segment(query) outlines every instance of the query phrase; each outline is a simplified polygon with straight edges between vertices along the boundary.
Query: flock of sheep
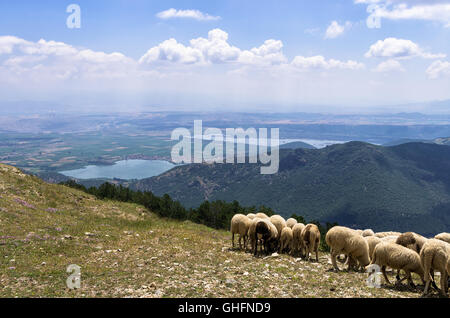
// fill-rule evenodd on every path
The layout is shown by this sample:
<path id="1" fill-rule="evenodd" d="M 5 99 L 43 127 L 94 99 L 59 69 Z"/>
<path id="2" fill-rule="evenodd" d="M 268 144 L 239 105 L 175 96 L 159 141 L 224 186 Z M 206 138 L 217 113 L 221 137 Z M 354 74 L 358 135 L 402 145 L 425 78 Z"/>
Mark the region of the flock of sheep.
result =
<path id="1" fill-rule="evenodd" d="M 424 295 L 428 293 L 430 285 L 439 290 L 442 295 L 447 296 L 449 275 L 450 275 L 450 233 L 441 233 L 429 239 L 413 232 L 400 233 L 396 232 L 381 232 L 375 233 L 371 230 L 356 230 L 341 226 L 335 226 L 326 233 L 325 240 L 330 249 L 332 266 L 335 270 L 339 270 L 337 258 L 344 254 L 343 260 L 348 266 L 348 270 L 365 270 L 369 266 L 375 264 L 379 266 L 387 283 L 391 284 L 386 274 L 387 267 L 397 271 L 397 281 L 402 283 L 406 278 L 410 285 L 414 286 L 411 273 L 417 273 L 424 284 Z M 286 252 L 292 255 L 299 255 L 308 260 L 313 252 L 317 261 L 321 235 L 318 227 L 314 224 L 304 225 L 291 218 L 286 221 L 283 217 L 276 215 L 269 217 L 263 213 L 251 214 L 246 215 L 237 214 L 231 219 L 232 248 L 235 244 L 234 239 L 235 234 L 239 234 L 239 248 L 247 250 L 249 241 L 252 253 L 258 255 L 258 245 L 260 246 L 259 252 L 270 253 L 277 251 L 279 253 Z M 440 290 L 434 282 L 434 271 L 440 272 Z M 399 278 L 401 270 L 407 275 L 403 278 Z"/>

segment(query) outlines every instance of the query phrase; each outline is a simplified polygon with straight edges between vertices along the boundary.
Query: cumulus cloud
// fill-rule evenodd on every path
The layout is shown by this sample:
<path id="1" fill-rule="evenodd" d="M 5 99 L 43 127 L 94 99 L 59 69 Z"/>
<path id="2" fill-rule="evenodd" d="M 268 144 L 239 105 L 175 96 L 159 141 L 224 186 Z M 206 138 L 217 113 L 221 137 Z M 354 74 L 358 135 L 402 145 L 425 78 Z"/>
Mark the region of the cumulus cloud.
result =
<path id="1" fill-rule="evenodd" d="M 308 70 L 315 69 L 323 70 L 336 69 L 341 69 L 358 70 L 364 68 L 364 64 L 354 61 L 350 60 L 345 62 L 333 59 L 326 60 L 323 56 L 318 55 L 318 56 L 307 57 L 301 56 L 296 56 L 292 61 L 291 65 L 298 69 L 304 69 Z"/>
<path id="2" fill-rule="evenodd" d="M 417 0 L 409 1 L 408 5 L 405 0 L 355 0 L 355 3 L 360 4 L 368 4 L 367 11 L 369 14 L 367 21 L 367 26 L 370 28 L 377 28 L 381 27 L 381 19 L 398 20 L 420 20 L 438 22 L 442 24 L 446 27 L 450 27 L 450 4 L 448 1 L 438 0 Z"/>
<path id="3" fill-rule="evenodd" d="M 342 35 L 343 35 L 344 32 L 350 28 L 351 28 L 352 24 L 351 22 L 347 21 L 345 24 L 341 25 L 336 21 L 332 21 L 330 25 L 328 27 L 326 31 L 325 38 L 329 39 L 333 39 Z"/>
<path id="4" fill-rule="evenodd" d="M 427 68 L 426 72 L 428 75 L 430 79 L 436 79 L 442 76 L 450 76 L 450 62 L 438 60 L 436 61 L 435 61 Z"/>
<path id="5" fill-rule="evenodd" d="M 174 39 L 170 39 L 151 49 L 139 60 L 140 64 L 150 63 L 157 64 L 163 62 L 170 62 L 186 64 L 210 64 L 233 63 L 257 65 L 271 65 L 285 63 L 286 59 L 282 52 L 283 45 L 281 41 L 271 39 L 265 41 L 263 45 L 249 50 L 242 50 L 228 43 L 228 33 L 220 29 L 214 29 L 208 32 L 208 38 L 201 38 L 191 39 L 189 47 L 179 43 Z"/>
<path id="6" fill-rule="evenodd" d="M 389 60 L 381 62 L 373 71 L 383 73 L 392 72 L 396 72 L 400 71 L 401 72 L 405 71 L 401 64 L 396 60 L 392 59 L 389 59 Z"/>
<path id="7" fill-rule="evenodd" d="M 3 64 L 10 75 L 28 76 L 28 78 L 37 78 L 46 76 L 57 78 L 86 77 L 110 76 L 115 77 L 125 74 L 131 67 L 136 64 L 133 60 L 120 53 L 108 53 L 86 49 L 79 49 L 62 42 L 48 41 L 42 39 L 36 42 L 27 41 L 13 36 L 0 36 L 0 50 L 6 58 Z"/>
<path id="8" fill-rule="evenodd" d="M 378 41 L 371 46 L 368 52 L 366 52 L 365 57 L 369 58 L 371 57 L 394 58 L 404 58 L 419 57 L 429 59 L 442 58 L 446 56 L 445 54 L 433 54 L 426 52 L 415 43 L 410 40 L 400 39 L 394 38 L 393 37 Z"/>
<path id="9" fill-rule="evenodd" d="M 192 19 L 200 21 L 205 21 L 218 20 L 221 18 L 218 16 L 213 16 L 202 12 L 198 10 L 179 10 L 172 8 L 158 13 L 156 16 L 161 19 L 167 20 L 168 19 L 177 18 L 181 18 Z"/>

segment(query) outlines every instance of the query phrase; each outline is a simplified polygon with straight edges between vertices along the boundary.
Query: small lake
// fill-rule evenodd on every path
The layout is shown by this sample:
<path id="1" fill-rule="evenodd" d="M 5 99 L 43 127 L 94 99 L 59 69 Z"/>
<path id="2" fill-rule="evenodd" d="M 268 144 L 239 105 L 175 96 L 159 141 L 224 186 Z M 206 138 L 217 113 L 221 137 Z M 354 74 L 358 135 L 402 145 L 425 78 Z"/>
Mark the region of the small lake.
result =
<path id="1" fill-rule="evenodd" d="M 134 160 L 127 160 L 119 161 L 112 165 L 104 166 L 90 165 L 80 169 L 58 172 L 66 176 L 81 179 L 109 178 L 110 179 L 116 178 L 123 179 L 143 179 L 159 175 L 177 166 L 167 161 L 161 160 Z"/>

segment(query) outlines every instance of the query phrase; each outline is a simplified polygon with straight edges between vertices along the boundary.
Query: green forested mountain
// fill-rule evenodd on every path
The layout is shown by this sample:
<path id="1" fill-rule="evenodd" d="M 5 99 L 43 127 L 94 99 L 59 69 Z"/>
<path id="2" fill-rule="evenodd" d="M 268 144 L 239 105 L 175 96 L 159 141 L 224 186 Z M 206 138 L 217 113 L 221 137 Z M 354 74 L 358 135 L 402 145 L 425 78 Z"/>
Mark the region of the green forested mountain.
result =
<path id="1" fill-rule="evenodd" d="M 251 164 L 218 164 L 206 165 L 196 164 L 177 167 L 160 176 L 138 181 L 130 185 L 133 189 L 153 191 L 157 195 L 168 194 L 188 207 L 195 207 L 205 200 L 215 200 L 236 201 L 246 206 L 257 206 L 264 205 L 287 217 L 294 213 L 304 216 L 308 219 L 317 219 L 324 222 L 337 222 L 342 225 L 379 230 L 415 231 L 427 235 L 450 230 L 450 147 L 433 144 L 419 143 L 409 143 L 391 147 L 382 147 L 360 142 L 351 142 L 319 149 L 280 149 L 280 173 L 273 175 L 260 175 L 259 165 Z"/>

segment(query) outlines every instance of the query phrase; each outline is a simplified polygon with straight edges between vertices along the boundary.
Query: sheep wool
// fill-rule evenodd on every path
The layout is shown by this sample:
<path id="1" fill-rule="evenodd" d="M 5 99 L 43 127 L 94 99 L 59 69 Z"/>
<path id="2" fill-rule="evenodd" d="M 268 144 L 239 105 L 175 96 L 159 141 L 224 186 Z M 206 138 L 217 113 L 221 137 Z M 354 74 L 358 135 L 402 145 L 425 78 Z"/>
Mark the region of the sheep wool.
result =
<path id="1" fill-rule="evenodd" d="M 369 258 L 369 247 L 367 242 L 365 238 L 360 235 L 356 231 L 346 227 L 340 226 L 335 226 L 328 231 L 325 238 L 326 242 L 331 250 L 331 259 L 333 267 L 337 270 L 340 270 L 336 262 L 336 257 L 341 254 L 344 254 L 349 257 L 358 262 L 360 267 L 364 267 L 368 265 L 370 261 Z M 349 270 L 352 264 L 349 261 Z"/>
<path id="2" fill-rule="evenodd" d="M 241 250 L 242 248 L 242 238 L 244 242 L 244 248 L 247 248 L 248 232 L 251 224 L 251 220 L 245 215 L 241 214 L 237 214 L 232 217 L 231 223 L 230 230 L 232 234 L 232 248 L 234 248 L 234 238 L 235 234 L 239 234 L 239 246 Z"/>
<path id="3" fill-rule="evenodd" d="M 425 242 L 420 252 L 420 259 L 425 275 L 424 279 L 425 281 L 424 296 L 428 293 L 429 286 L 431 281 L 431 271 L 439 271 L 441 274 L 440 287 L 440 293 L 445 296 L 447 295 L 448 285 L 448 276 L 449 278 L 448 266 L 450 259 L 450 244 L 438 239 L 430 239 Z"/>
<path id="4" fill-rule="evenodd" d="M 412 280 L 411 273 L 413 272 L 419 275 L 423 282 L 424 278 L 424 272 L 421 264 L 419 255 L 417 253 L 410 249 L 392 242 L 382 242 L 377 244 L 373 252 L 371 264 L 376 264 L 381 267 L 386 283 L 391 284 L 386 274 L 386 266 L 393 268 L 391 269 L 404 270 L 407 276 L 400 281 L 404 280 L 406 278 L 411 285 L 414 285 Z"/>
<path id="5" fill-rule="evenodd" d="M 315 252 L 317 263 L 319 260 L 318 254 L 318 250 L 320 243 L 320 232 L 316 224 L 307 224 L 303 230 L 302 231 L 301 235 L 305 250 L 305 259 L 309 261 L 310 255 L 310 253 Z"/>

